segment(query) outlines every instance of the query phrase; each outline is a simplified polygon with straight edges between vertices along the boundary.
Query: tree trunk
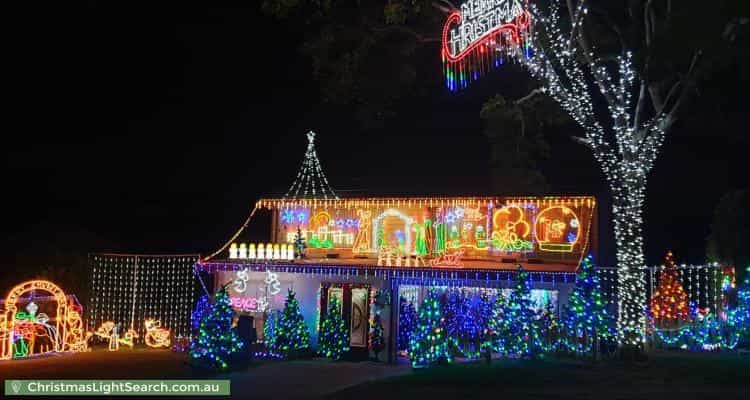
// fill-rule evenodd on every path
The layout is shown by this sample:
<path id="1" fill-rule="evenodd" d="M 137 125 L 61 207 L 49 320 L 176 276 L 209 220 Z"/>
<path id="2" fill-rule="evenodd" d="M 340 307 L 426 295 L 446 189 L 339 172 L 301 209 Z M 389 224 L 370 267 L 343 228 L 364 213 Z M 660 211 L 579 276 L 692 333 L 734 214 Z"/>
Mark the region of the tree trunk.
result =
<path id="1" fill-rule="evenodd" d="M 610 181 L 613 194 L 613 213 L 614 231 L 616 243 L 616 255 L 618 271 L 618 286 L 617 290 L 618 306 L 618 314 L 617 326 L 618 342 L 622 345 L 630 347 L 642 347 L 645 332 L 646 320 L 645 312 L 646 302 L 646 286 L 643 274 L 645 265 L 643 250 L 643 222 L 642 217 L 646 183 L 645 172 L 637 173 L 638 169 L 622 167 L 630 175 L 622 174 L 622 179 L 614 179 Z"/>

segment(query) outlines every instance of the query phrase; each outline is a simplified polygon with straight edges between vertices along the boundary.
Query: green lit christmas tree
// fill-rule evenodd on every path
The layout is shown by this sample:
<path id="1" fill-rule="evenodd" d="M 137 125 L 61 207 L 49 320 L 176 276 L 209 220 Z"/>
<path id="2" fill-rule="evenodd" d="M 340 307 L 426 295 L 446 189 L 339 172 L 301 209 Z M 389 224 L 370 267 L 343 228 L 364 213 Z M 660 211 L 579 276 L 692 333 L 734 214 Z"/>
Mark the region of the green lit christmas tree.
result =
<path id="1" fill-rule="evenodd" d="M 274 330 L 273 351 L 287 359 L 292 358 L 296 358 L 310 350 L 310 337 L 308 328 L 300 311 L 299 303 L 295 296 L 295 292 L 291 289 L 289 289 L 284 309 Z"/>
<path id="2" fill-rule="evenodd" d="M 491 303 L 491 308 L 490 317 L 488 321 L 488 333 L 486 336 L 486 341 L 483 345 L 484 348 L 489 347 L 492 351 L 503 354 L 505 353 L 505 339 L 504 335 L 506 322 L 505 315 L 504 316 L 507 300 L 499 292 Z"/>
<path id="3" fill-rule="evenodd" d="M 590 353 L 594 351 L 598 342 L 603 339 L 612 335 L 611 326 L 612 321 L 606 309 L 607 305 L 603 298 L 598 277 L 596 275 L 595 268 L 592 257 L 590 255 L 585 258 L 578 272 L 576 285 L 569 297 L 563 320 L 565 334 L 562 340 L 562 347 L 570 352 L 578 354 Z"/>
<path id="4" fill-rule="evenodd" d="M 243 344 L 237 334 L 232 328 L 232 321 L 234 315 L 226 289 L 223 287 L 214 294 L 214 300 L 208 311 L 203 317 L 199 325 L 197 334 L 190 344 L 190 355 L 193 362 L 200 366 L 204 367 L 224 370 L 228 368 L 232 355 L 241 351 Z"/>
<path id="5" fill-rule="evenodd" d="M 457 346 L 455 339 L 448 337 L 444 319 L 441 312 L 440 297 L 438 293 L 434 290 L 430 290 L 428 296 L 423 301 L 419 309 L 415 328 L 410 337 L 409 354 L 411 361 L 412 367 L 416 368 L 427 367 L 443 360 L 448 362 L 452 362 L 453 358 L 451 354 L 451 349 Z"/>
<path id="6" fill-rule="evenodd" d="M 503 310 L 504 320 L 501 329 L 501 337 L 504 344 L 504 351 L 507 355 L 522 356 L 532 356 L 536 354 L 540 351 L 535 344 L 539 342 L 539 333 L 535 325 L 535 313 L 531 307 L 530 290 L 531 292 L 531 282 L 528 273 L 519 265 L 518 272 L 518 277 L 512 292 Z"/>
<path id="7" fill-rule="evenodd" d="M 325 317 L 321 325 L 319 339 L 319 354 L 335 360 L 339 360 L 345 352 L 349 351 L 349 339 L 348 330 L 344 321 L 341 315 L 341 305 L 339 301 L 335 296 L 330 298 Z"/>

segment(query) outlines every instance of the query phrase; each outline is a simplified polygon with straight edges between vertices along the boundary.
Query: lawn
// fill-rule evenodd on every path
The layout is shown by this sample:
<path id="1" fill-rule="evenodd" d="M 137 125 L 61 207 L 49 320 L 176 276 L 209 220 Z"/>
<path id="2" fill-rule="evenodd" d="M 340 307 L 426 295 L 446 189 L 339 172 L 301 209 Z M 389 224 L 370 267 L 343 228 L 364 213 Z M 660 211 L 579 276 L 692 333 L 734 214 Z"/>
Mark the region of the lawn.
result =
<path id="1" fill-rule="evenodd" d="M 663 399 L 669 396 L 671 400 L 704 399 L 750 399 L 750 357 L 731 354 L 653 353 L 645 362 L 627 363 L 614 361 L 598 362 L 588 362 L 566 359 L 526 360 L 496 360 L 489 365 L 482 362 L 455 364 L 416 371 L 410 374 L 355 386 L 334 394 L 330 399 L 423 399 L 481 399 L 498 398 L 515 399 Z"/>
<path id="2" fill-rule="evenodd" d="M 22 379 L 36 378 L 45 379 L 139 379 L 178 378 L 195 376 L 192 370 L 186 366 L 187 356 L 182 353 L 176 353 L 168 350 L 145 349 L 126 349 L 114 352 L 103 350 L 70 354 L 55 354 L 26 359 L 0 361 L 0 377 L 7 379 L 15 378 Z"/>

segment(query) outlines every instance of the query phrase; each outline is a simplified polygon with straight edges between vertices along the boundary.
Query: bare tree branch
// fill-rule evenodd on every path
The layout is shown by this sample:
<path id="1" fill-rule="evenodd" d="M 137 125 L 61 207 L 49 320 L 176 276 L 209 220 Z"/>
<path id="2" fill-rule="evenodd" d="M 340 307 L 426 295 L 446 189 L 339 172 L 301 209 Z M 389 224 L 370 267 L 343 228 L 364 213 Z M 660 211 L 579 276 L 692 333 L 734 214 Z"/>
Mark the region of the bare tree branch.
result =
<path id="1" fill-rule="evenodd" d="M 544 94 L 543 90 L 539 88 L 536 88 L 533 90 L 528 94 L 521 98 L 520 98 L 513 103 L 516 105 L 521 105 L 526 102 L 532 99 L 538 95 Z"/>
<path id="2" fill-rule="evenodd" d="M 647 85 L 645 79 L 641 79 L 641 81 L 639 93 L 636 108 L 634 112 L 634 120 L 632 128 L 635 132 L 640 129 L 641 122 L 643 117 L 645 104 L 647 95 Z"/>
<path id="3" fill-rule="evenodd" d="M 679 113 L 684 104 L 693 85 L 695 69 L 703 53 L 702 50 L 697 50 L 694 54 L 688 71 L 682 80 L 681 91 L 680 95 L 674 105 L 664 119 L 663 129 L 666 131 L 671 127 L 676 120 Z M 664 107 L 669 105 L 665 102 Z"/>

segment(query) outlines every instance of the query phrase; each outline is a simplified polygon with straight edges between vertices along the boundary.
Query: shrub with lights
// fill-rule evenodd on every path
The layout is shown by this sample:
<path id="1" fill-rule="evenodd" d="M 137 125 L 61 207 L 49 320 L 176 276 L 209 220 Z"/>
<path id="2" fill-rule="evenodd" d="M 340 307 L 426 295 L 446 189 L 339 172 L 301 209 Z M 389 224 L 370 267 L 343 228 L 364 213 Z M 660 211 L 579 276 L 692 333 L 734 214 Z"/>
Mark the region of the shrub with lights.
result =
<path id="1" fill-rule="evenodd" d="M 399 302 L 398 343 L 398 351 L 408 351 L 410 339 L 410 336 L 414 328 L 416 319 L 416 311 L 413 303 L 408 301 L 405 297 L 401 296 Z"/>
<path id="2" fill-rule="evenodd" d="M 327 311 L 321 325 L 319 339 L 319 355 L 330 358 L 335 360 L 339 360 L 345 352 L 349 351 L 349 337 L 348 330 L 341 314 L 341 305 L 337 297 L 330 297 Z"/>
<path id="3" fill-rule="evenodd" d="M 228 369 L 234 355 L 241 352 L 243 344 L 236 332 L 232 328 L 232 322 L 234 315 L 227 290 L 223 287 L 215 293 L 210 309 L 203 317 L 198 328 L 198 332 L 190 344 L 189 350 L 191 359 L 194 364 L 203 367 L 222 370 Z"/>
<path id="4" fill-rule="evenodd" d="M 409 349 L 409 354 L 413 368 L 421 368 L 430 366 L 443 361 L 451 363 L 454 360 L 450 350 L 456 347 L 456 340 L 447 335 L 445 320 L 441 311 L 441 301 L 439 293 L 435 290 L 431 289 L 419 308 L 418 315 L 415 326 L 410 338 Z"/>
<path id="5" fill-rule="evenodd" d="M 310 352 L 310 336 L 309 331 L 299 307 L 299 303 L 293 290 L 289 289 L 284 309 L 279 317 L 278 321 L 274 328 L 273 337 L 273 342 L 271 350 L 287 359 L 297 358 Z"/>
<path id="6" fill-rule="evenodd" d="M 566 351 L 580 355 L 594 352 L 598 343 L 602 340 L 611 338 L 615 335 L 612 326 L 613 320 L 607 312 L 607 306 L 602 294 L 599 280 L 596 274 L 593 258 L 589 255 L 585 257 L 579 269 L 575 287 L 569 297 L 562 321 L 563 329 L 563 334 L 561 338 L 561 347 Z"/>

